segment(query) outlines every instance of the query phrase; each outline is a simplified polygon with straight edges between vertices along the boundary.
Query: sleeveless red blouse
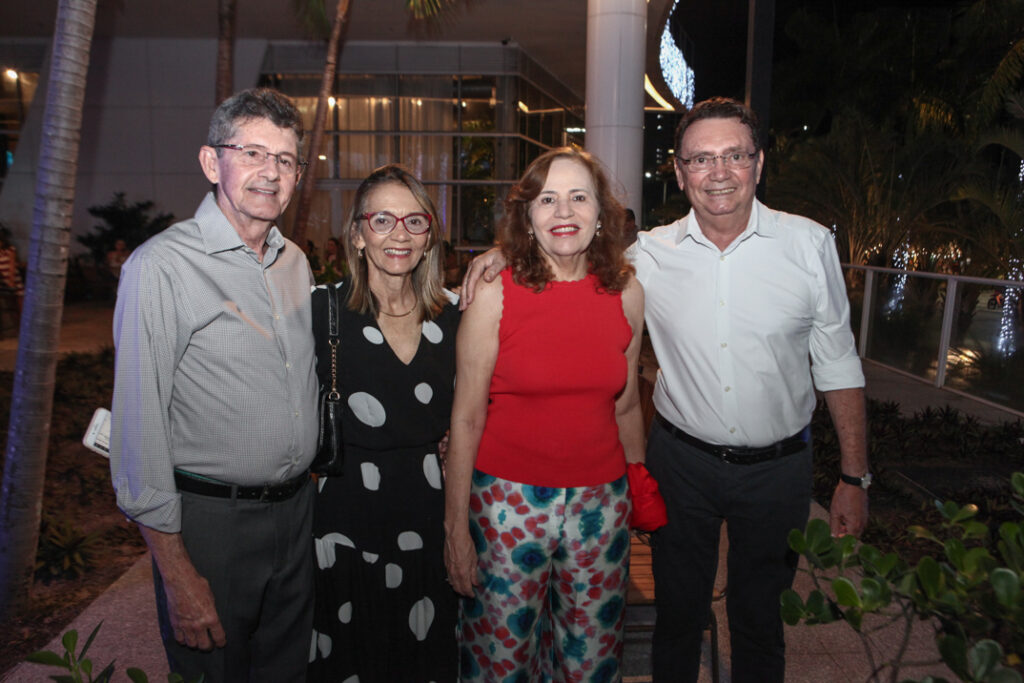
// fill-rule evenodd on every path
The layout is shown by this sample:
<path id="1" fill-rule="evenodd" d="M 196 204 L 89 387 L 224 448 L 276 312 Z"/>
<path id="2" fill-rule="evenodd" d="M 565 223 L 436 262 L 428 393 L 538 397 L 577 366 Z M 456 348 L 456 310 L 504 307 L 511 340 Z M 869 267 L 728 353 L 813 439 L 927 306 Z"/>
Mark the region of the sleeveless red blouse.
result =
<path id="1" fill-rule="evenodd" d="M 625 352 L 631 339 L 631 328 L 623 311 L 620 293 L 601 290 L 597 278 L 591 274 L 576 282 L 552 282 L 540 293 L 514 283 L 509 269 L 502 271 L 503 309 L 499 330 L 499 351 L 491 382 L 487 419 L 478 452 L 476 468 L 488 474 L 520 483 L 558 488 L 600 485 L 616 480 L 625 474 L 625 462 L 615 417 L 615 400 L 626 385 L 627 362 Z"/>

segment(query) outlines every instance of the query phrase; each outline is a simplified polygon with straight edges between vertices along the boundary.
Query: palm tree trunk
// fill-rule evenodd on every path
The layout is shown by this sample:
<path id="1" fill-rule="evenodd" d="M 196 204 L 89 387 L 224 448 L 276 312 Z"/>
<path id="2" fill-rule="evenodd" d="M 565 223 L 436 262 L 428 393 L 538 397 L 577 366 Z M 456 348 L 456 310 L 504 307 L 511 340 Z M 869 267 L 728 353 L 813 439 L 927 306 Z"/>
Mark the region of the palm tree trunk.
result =
<path id="1" fill-rule="evenodd" d="M 326 60 L 319 92 L 314 122 L 306 154 L 309 164 L 306 176 L 300 188 L 293 227 L 291 232 L 292 240 L 301 246 L 305 241 L 306 230 L 310 215 L 313 196 L 315 191 L 315 170 L 323 142 L 328 106 L 328 100 L 332 91 L 337 69 L 337 61 L 341 36 L 351 0 L 339 0 L 327 48 Z"/>
<path id="2" fill-rule="evenodd" d="M 233 81 L 233 57 L 235 38 L 235 21 L 237 0 L 218 0 L 218 46 L 216 80 L 215 107 L 232 95 L 234 90 Z"/>
<path id="3" fill-rule="evenodd" d="M 31 580 L 38 537 L 63 302 L 84 97 L 97 0 L 60 0 L 57 12 L 36 185 L 23 318 L 20 331 L 0 501 L 0 619 L 5 619 L 26 596 Z"/>

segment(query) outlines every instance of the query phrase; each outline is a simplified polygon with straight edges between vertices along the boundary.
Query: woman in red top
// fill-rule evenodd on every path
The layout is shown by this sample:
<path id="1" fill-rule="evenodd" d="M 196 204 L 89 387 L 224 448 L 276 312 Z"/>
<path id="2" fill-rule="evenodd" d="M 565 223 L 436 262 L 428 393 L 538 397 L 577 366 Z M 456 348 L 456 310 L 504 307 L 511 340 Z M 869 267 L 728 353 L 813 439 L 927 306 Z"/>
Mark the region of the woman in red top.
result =
<path id="1" fill-rule="evenodd" d="M 596 160 L 584 152 L 561 147 L 536 159 L 507 198 L 498 240 L 509 265 L 495 281 L 478 284 L 473 304 L 463 315 L 457 339 L 457 374 L 446 482 L 445 557 L 451 584 L 464 597 L 460 612 L 460 680 L 618 680 L 628 570 L 630 505 L 625 475 L 626 461 L 643 461 L 642 419 L 637 388 L 637 369 L 642 327 L 643 293 L 623 255 L 621 244 L 624 213 Z"/>

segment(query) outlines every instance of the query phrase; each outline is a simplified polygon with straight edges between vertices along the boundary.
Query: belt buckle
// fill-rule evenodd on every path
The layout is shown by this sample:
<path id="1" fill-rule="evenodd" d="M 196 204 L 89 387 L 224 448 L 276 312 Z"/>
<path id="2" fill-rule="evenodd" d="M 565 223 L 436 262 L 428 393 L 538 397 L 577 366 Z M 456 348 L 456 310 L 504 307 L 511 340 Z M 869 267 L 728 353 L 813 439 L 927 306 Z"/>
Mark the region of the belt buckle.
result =
<path id="1" fill-rule="evenodd" d="M 271 488 L 269 483 L 263 485 L 263 487 L 259 497 L 259 502 L 265 503 L 270 501 L 270 490 Z"/>
<path id="2" fill-rule="evenodd" d="M 716 449 L 719 459 L 728 464 L 739 464 L 734 459 L 734 453 L 728 446 L 720 446 Z"/>

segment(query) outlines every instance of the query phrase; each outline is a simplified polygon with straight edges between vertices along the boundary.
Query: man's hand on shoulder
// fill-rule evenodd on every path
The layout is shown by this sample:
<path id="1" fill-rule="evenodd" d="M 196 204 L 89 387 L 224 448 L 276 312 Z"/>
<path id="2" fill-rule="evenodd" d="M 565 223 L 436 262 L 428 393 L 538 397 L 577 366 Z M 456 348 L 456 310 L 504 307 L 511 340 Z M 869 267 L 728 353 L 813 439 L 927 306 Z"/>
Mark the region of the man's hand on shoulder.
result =
<path id="1" fill-rule="evenodd" d="M 499 247 L 494 247 L 471 261 L 463 280 L 460 292 L 460 310 L 465 311 L 472 302 L 475 294 L 477 285 L 481 277 L 487 282 L 492 282 L 507 265 L 507 261 Z"/>

